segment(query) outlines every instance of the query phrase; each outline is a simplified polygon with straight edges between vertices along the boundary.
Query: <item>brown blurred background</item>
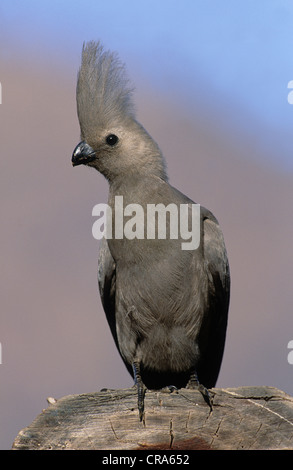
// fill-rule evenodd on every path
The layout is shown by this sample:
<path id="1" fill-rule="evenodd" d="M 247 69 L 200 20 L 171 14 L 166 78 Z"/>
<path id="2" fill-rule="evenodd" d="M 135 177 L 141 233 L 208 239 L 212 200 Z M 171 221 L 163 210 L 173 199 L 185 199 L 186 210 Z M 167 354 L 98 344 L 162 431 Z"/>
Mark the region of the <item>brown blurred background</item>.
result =
<path id="1" fill-rule="evenodd" d="M 0 107 L 1 163 L 0 181 L 1 201 L 1 270 L 0 275 L 1 297 L 0 340 L 2 347 L 2 363 L 0 367 L 0 449 L 10 448 L 18 431 L 27 425 L 47 406 L 46 398 L 95 391 L 104 387 L 119 388 L 131 386 L 132 382 L 116 350 L 102 310 L 97 283 L 97 262 L 98 242 L 92 238 L 92 209 L 95 204 L 107 201 L 107 183 L 96 171 L 83 167 L 71 168 L 71 152 L 79 140 L 79 128 L 76 115 L 75 98 L 76 77 L 82 41 L 70 49 L 73 56 L 66 57 L 67 45 L 62 53 L 62 43 L 48 54 L 41 54 L 32 43 L 22 44 L 5 26 L 1 34 L 9 48 L 2 47 L 0 79 L 2 86 L 2 103 Z M 217 216 L 223 230 L 230 261 L 232 279 L 230 313 L 225 354 L 217 387 L 235 387 L 241 385 L 271 385 L 293 395 L 293 366 L 288 363 L 288 342 L 293 339 L 292 304 L 293 222 L 292 218 L 293 174 L 290 166 L 282 163 L 292 157 L 289 141 L 285 146 L 282 126 L 275 129 L 259 116 L 223 94 L 215 101 L 216 93 L 211 96 L 200 76 L 191 94 L 173 77 L 172 86 L 163 89 L 144 74 L 144 68 L 134 54 L 126 55 L 127 44 L 123 44 L 124 56 L 129 58 L 129 70 L 133 72 L 136 88 L 137 117 L 159 144 L 166 158 L 171 184 L 199 203 L 209 208 Z M 279 134 L 281 145 L 270 145 L 274 131 Z M 161 81 L 159 63 L 152 65 Z M 187 77 L 190 69 L 181 69 L 181 75 Z M 286 80 L 281 99 L 286 101 Z M 119 34 L 116 47 L 119 52 Z"/>

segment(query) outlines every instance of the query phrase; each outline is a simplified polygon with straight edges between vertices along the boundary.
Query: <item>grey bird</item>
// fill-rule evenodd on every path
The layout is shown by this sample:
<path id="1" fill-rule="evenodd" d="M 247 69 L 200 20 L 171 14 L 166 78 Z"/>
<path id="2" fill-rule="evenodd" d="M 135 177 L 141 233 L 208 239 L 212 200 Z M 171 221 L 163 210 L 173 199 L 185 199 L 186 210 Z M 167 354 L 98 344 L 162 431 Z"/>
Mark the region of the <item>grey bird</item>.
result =
<path id="1" fill-rule="evenodd" d="M 227 254 L 222 233 L 217 220 L 209 210 L 200 205 L 200 240 L 197 249 L 182 249 L 182 236 L 160 238 L 157 230 L 154 238 L 142 237 L 121 237 L 103 238 L 100 244 L 98 267 L 98 282 L 103 307 L 117 348 L 137 387 L 139 418 L 144 420 L 144 394 L 146 389 L 160 389 L 166 387 L 198 387 L 210 405 L 208 389 L 215 386 L 221 365 L 225 342 L 230 294 L 230 278 Z M 115 196 L 123 196 L 124 207 L 129 204 L 139 204 L 147 214 L 147 204 L 179 207 L 187 204 L 190 212 L 193 201 L 170 185 L 168 180 L 164 158 L 157 144 L 136 119 L 132 99 L 133 89 L 126 76 L 125 67 L 114 52 L 105 51 L 101 43 L 92 41 L 84 44 L 82 52 L 82 61 L 78 75 L 76 95 L 78 116 L 81 134 L 81 141 L 74 150 L 72 157 L 73 167 L 82 164 L 94 168 L 106 177 L 109 183 L 109 195 L 108 204 L 112 211 L 113 231 L 115 223 Z M 170 234 L 170 217 L 166 217 L 166 231 Z"/>

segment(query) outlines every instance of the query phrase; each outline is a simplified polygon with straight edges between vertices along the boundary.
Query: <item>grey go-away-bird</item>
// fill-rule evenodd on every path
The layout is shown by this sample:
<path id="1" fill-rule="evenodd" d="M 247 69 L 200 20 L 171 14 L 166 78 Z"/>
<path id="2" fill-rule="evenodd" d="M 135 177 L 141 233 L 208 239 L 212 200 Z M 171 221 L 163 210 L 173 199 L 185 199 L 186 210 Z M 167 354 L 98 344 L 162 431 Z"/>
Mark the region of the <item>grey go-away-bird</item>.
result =
<path id="1" fill-rule="evenodd" d="M 115 196 L 123 196 L 123 205 L 138 204 L 147 215 L 147 206 L 160 204 L 167 208 L 171 204 L 179 210 L 183 204 L 192 207 L 193 201 L 169 184 L 164 159 L 157 144 L 136 119 L 132 101 L 132 91 L 125 73 L 125 68 L 115 54 L 104 50 L 99 42 L 88 42 L 83 46 L 82 60 L 77 83 L 77 110 L 81 133 L 81 141 L 74 150 L 72 157 L 73 166 L 83 164 L 94 168 L 104 175 L 109 183 L 109 197 L 108 204 L 112 211 L 113 225 L 113 236 L 101 240 L 98 267 L 98 280 L 101 299 L 114 340 L 121 356 L 137 387 L 139 415 L 142 421 L 144 414 L 144 394 L 146 389 L 160 389 L 166 387 L 197 387 L 209 403 L 209 395 L 207 389 L 215 386 L 221 365 L 225 341 L 229 301 L 230 281 L 228 261 L 222 233 L 216 219 L 210 211 L 200 205 L 200 235 L 199 246 L 195 249 L 182 249 L 182 236 L 160 238 L 156 230 L 156 237 L 148 238 L 145 226 L 145 237 L 115 237 Z M 170 228 L 170 218 L 166 212 L 167 235 Z"/>

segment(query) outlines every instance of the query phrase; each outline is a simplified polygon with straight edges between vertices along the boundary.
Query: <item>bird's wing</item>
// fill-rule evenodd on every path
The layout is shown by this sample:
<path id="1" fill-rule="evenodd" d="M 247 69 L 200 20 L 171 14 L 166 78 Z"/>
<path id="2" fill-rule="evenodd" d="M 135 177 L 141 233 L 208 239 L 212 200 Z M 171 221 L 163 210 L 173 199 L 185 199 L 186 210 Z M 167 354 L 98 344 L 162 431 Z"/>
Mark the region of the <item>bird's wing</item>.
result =
<path id="1" fill-rule="evenodd" d="M 222 232 L 216 219 L 207 209 L 201 207 L 202 217 L 203 251 L 204 259 L 209 278 L 209 313 L 206 319 L 206 328 L 202 328 L 202 336 L 198 339 L 203 345 L 203 350 L 202 359 L 198 368 L 198 373 L 200 381 L 208 388 L 215 386 L 222 360 L 224 349 L 227 325 L 230 290 L 230 276 L 228 258 Z"/>
<path id="2" fill-rule="evenodd" d="M 100 243 L 98 262 L 98 282 L 101 299 L 105 314 L 114 340 L 117 348 L 120 354 L 120 350 L 117 337 L 116 326 L 115 300 L 116 286 L 116 267 L 115 262 L 110 252 L 107 241 L 104 237 Z M 133 375 L 133 371 L 129 364 L 125 363 L 126 367 L 131 375 Z"/>
<path id="3" fill-rule="evenodd" d="M 111 255 L 108 245 L 107 241 L 104 237 L 100 243 L 99 255 L 98 262 L 98 281 L 100 294 L 102 303 L 111 331 L 117 345 L 116 331 L 115 320 L 115 294 L 116 272 L 115 262 Z"/>

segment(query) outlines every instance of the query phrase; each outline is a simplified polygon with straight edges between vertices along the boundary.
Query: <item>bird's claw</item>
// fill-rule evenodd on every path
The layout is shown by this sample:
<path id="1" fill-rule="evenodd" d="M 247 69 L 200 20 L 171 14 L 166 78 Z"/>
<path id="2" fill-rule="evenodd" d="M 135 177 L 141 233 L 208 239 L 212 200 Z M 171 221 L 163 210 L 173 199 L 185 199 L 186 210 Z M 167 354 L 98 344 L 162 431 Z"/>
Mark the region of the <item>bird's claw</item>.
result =
<path id="1" fill-rule="evenodd" d="M 191 389 L 196 389 L 199 391 L 210 408 L 210 412 L 212 412 L 213 408 L 212 403 L 212 398 L 207 388 L 198 381 L 197 373 L 195 372 L 196 373 L 192 374 L 186 388 Z"/>
<path id="2" fill-rule="evenodd" d="M 135 362 L 132 364 L 134 375 L 135 384 L 137 388 L 138 406 L 139 416 L 139 420 L 144 423 L 145 422 L 144 405 L 144 398 L 146 390 L 146 388 L 143 383 L 141 378 L 140 371 L 140 366 L 139 362 Z"/>

